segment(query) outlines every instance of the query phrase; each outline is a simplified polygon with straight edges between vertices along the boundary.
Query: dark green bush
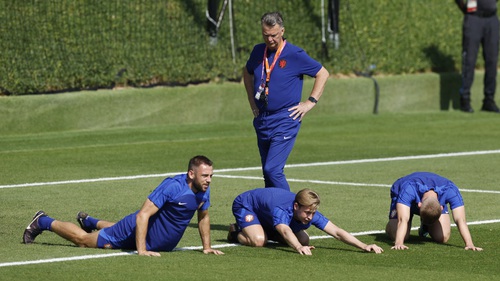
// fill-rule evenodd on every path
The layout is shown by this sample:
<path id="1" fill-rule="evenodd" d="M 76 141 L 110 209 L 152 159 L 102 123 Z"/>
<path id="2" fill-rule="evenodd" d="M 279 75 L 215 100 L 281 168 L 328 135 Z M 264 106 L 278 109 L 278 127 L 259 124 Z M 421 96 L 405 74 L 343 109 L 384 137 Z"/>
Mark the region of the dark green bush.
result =
<path id="1" fill-rule="evenodd" d="M 234 46 L 231 42 L 229 11 L 226 10 L 219 32 L 218 44 L 214 47 L 208 44 L 205 13 L 207 2 L 203 0 L 187 0 L 157 1 L 147 0 L 125 1 L 69 0 L 20 1 L 0 0 L 0 94 L 31 94 L 84 89 L 109 88 L 119 86 L 181 85 L 216 80 L 240 80 L 242 68 L 253 46 L 262 41 L 259 22 L 262 12 L 280 10 L 285 18 L 286 36 L 290 42 L 303 48 L 312 56 L 320 61 L 333 73 L 349 74 L 375 64 L 377 73 L 396 74 L 429 71 L 456 71 L 460 67 L 461 14 L 452 1 L 341 0 L 340 17 L 341 46 L 337 50 L 329 40 L 323 47 L 321 27 L 322 19 L 321 0 L 232 1 Z"/>

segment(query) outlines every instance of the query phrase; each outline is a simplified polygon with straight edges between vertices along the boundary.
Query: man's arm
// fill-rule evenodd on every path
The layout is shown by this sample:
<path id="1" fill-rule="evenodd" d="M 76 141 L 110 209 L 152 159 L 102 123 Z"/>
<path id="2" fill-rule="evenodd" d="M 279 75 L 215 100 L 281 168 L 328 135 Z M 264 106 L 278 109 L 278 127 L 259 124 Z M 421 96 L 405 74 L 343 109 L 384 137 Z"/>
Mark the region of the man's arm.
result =
<path id="1" fill-rule="evenodd" d="M 147 251 L 146 246 L 146 237 L 147 235 L 149 218 L 156 213 L 159 209 L 153 202 L 148 199 L 147 198 L 140 210 L 136 216 L 136 245 L 137 251 L 139 255 L 152 256 L 161 256 L 159 252 Z"/>
<path id="2" fill-rule="evenodd" d="M 209 217 L 208 210 L 198 210 L 198 225 L 199 233 L 201 238 L 203 249 L 203 253 L 206 254 L 213 253 L 217 255 L 225 254 L 221 251 L 212 249 L 211 247 L 210 236 L 210 221 Z"/>
<path id="3" fill-rule="evenodd" d="M 458 228 L 460 234 L 465 244 L 465 250 L 482 251 L 483 249 L 475 246 L 472 240 L 471 235 L 466 222 L 465 208 L 463 205 L 452 210 L 453 218 Z"/>
<path id="4" fill-rule="evenodd" d="M 311 97 L 318 101 L 322 95 L 327 81 L 329 77 L 329 73 L 323 66 L 315 76 L 315 80 L 310 96 Z M 310 111 L 316 104 L 316 103 L 309 100 L 304 101 L 306 102 L 301 102 L 297 105 L 291 108 L 287 111 L 293 111 L 289 116 L 294 119 L 301 118 L 298 120 L 302 120 L 306 113 Z"/>
<path id="5" fill-rule="evenodd" d="M 403 250 L 408 249 L 408 247 L 404 245 L 404 241 L 407 233 L 408 231 L 408 224 L 410 217 L 410 207 L 400 203 L 396 203 L 396 209 L 398 217 L 398 221 L 396 233 L 394 246 L 390 249 Z"/>
<path id="6" fill-rule="evenodd" d="M 329 220 L 323 231 L 337 239 L 347 244 L 358 248 L 368 252 L 372 251 L 378 254 L 383 252 L 382 248 L 374 244 L 368 245 L 362 242 L 352 235 L 343 229 L 340 228 L 334 224 Z"/>
<path id="7" fill-rule="evenodd" d="M 256 106 L 254 95 L 255 95 L 254 86 L 254 75 L 250 74 L 245 66 L 243 69 L 243 77 L 246 93 L 247 91 L 247 97 L 254 117 L 256 117 L 259 115 L 259 111 L 257 105 Z"/>
<path id="8" fill-rule="evenodd" d="M 314 249 L 314 246 L 303 246 L 298 240 L 296 236 L 288 225 L 284 224 L 279 224 L 275 227 L 278 232 L 283 238 L 289 246 L 296 250 L 299 254 L 304 255 L 312 255 L 311 250 L 312 249 Z"/>
<path id="9" fill-rule="evenodd" d="M 318 72 L 315 77 L 315 80 L 310 96 L 318 100 L 320 99 L 322 95 L 327 81 L 329 77 L 329 73 L 323 66 Z"/>

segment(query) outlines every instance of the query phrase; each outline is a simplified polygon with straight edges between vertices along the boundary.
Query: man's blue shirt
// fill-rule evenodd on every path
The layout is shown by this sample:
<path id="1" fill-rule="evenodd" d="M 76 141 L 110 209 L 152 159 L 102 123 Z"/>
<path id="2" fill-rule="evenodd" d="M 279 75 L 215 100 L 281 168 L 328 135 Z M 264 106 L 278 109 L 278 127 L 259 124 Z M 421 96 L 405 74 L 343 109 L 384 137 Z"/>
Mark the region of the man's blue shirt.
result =
<path id="1" fill-rule="evenodd" d="M 267 231 L 274 231 L 276 226 L 279 224 L 284 224 L 289 225 L 293 232 L 306 229 L 313 225 L 323 231 L 329 220 L 317 211 L 314 215 L 311 221 L 307 224 L 303 224 L 293 219 L 293 206 L 296 194 L 286 190 L 278 188 L 259 188 L 242 193 L 238 196 L 240 201 L 245 208 L 254 212 L 257 216 L 263 228 Z"/>
<path id="2" fill-rule="evenodd" d="M 433 173 L 427 172 L 416 172 L 399 179 L 394 183 L 391 189 L 391 198 L 393 198 L 394 203 L 401 203 L 411 208 L 411 214 L 419 214 L 419 210 L 417 206 L 421 201 L 423 194 L 431 189 L 436 192 L 440 203 L 444 208 L 442 213 L 448 213 L 447 204 L 449 204 L 452 210 L 456 208 L 464 205 L 462 197 L 456 185 L 448 179 Z"/>
<path id="3" fill-rule="evenodd" d="M 181 174 L 164 180 L 147 198 L 159 208 L 158 212 L 149 219 L 148 230 L 146 238 L 146 249 L 153 251 L 171 251 L 176 247 L 194 214 L 198 208 L 201 210 L 207 210 L 210 205 L 210 188 L 205 192 L 199 192 L 195 194 L 189 187 L 186 180 L 187 174 Z M 103 229 L 102 237 L 111 242 L 113 248 L 130 249 L 136 249 L 136 244 L 135 239 L 136 217 L 138 211 L 127 216 L 111 227 Z"/>
<path id="4" fill-rule="evenodd" d="M 296 106 L 301 101 L 303 85 L 303 76 L 306 75 L 313 77 L 317 74 L 322 67 L 320 63 L 313 59 L 302 49 L 287 42 L 270 75 L 268 103 L 266 108 L 260 100 L 255 100 L 259 110 L 274 112 Z M 262 78 L 262 70 L 264 51 L 266 47 L 265 42 L 254 46 L 246 65 L 247 70 L 249 74 L 254 75 L 254 89 L 257 90 L 263 81 L 265 81 L 266 73 Z M 274 59 L 275 53 L 268 50 L 269 58 L 268 56 L 269 65 L 271 65 Z"/>

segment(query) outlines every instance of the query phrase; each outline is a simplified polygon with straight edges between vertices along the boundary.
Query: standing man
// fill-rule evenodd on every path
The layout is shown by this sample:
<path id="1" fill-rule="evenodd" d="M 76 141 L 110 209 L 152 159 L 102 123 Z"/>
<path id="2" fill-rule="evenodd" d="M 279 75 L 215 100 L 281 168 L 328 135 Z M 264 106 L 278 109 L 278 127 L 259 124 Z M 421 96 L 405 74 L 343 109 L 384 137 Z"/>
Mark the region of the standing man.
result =
<path id="1" fill-rule="evenodd" d="M 198 226 L 203 248 L 205 254 L 213 253 L 217 255 L 223 254 L 222 252 L 211 248 L 210 237 L 210 223 L 208 211 L 210 204 L 210 185 L 213 174 L 212 162 L 206 156 L 195 156 L 190 160 L 187 173 L 178 175 L 174 177 L 165 179 L 148 197 L 143 204 L 140 210 L 125 217 L 117 223 L 104 221 L 93 218 L 82 212 L 78 213 L 77 218 L 81 228 L 73 223 L 55 220 L 42 211 L 37 212 L 33 219 L 24 232 L 23 243 L 28 244 L 33 243 L 37 236 L 46 230 L 53 232 L 63 238 L 72 242 L 81 247 L 115 249 L 136 249 L 139 255 L 150 256 L 160 256 L 159 251 L 171 251 L 176 247 L 195 212 L 198 211 Z"/>
<path id="2" fill-rule="evenodd" d="M 471 87 L 473 83 L 475 66 L 480 45 L 482 46 L 483 52 L 483 57 L 485 62 L 484 95 L 483 104 L 481 110 L 484 111 L 500 113 L 494 99 L 496 87 L 497 66 L 499 47 L 499 21 L 497 15 L 497 0 L 464 0 L 454 0 L 464 14 L 462 44 L 462 85 L 460 89 L 460 99 L 461 109 L 463 112 L 472 113 L 473 109 L 470 104 L 471 98 Z"/>
<path id="3" fill-rule="evenodd" d="M 304 50 L 287 42 L 283 36 L 285 30 L 282 15 L 277 12 L 263 14 L 261 21 L 262 35 L 265 42 L 255 46 L 244 68 L 243 76 L 249 103 L 254 116 L 253 124 L 257 135 L 257 141 L 260 154 L 264 179 L 266 187 L 276 187 L 288 190 L 290 189 L 284 173 L 284 167 L 294 145 L 300 126 L 302 118 L 315 106 L 322 94 L 329 75 L 328 71 L 318 62 L 309 57 Z M 309 98 L 301 103 L 304 74 L 315 78 L 315 82 Z"/>
<path id="4" fill-rule="evenodd" d="M 343 242 L 368 252 L 382 253 L 383 249 L 374 244 L 368 245 L 360 241 L 351 234 L 335 225 L 317 210 L 320 203 L 319 194 L 309 189 L 302 189 L 296 194 L 286 190 L 275 188 L 258 188 L 243 193 L 237 196 L 233 203 L 232 211 L 237 223 L 230 225 L 228 240 L 232 242 L 238 242 L 244 245 L 256 247 L 262 247 L 266 245 L 268 239 L 288 244 L 301 255 L 312 255 L 311 250 L 314 246 L 309 245 L 309 236 L 305 230 L 312 225 Z"/>
<path id="5" fill-rule="evenodd" d="M 462 197 L 456 185 L 451 181 L 434 173 L 426 172 L 416 172 L 399 179 L 395 182 L 391 188 L 391 203 L 389 215 L 389 221 L 386 227 L 386 233 L 395 243 L 391 249 L 402 250 L 408 249 L 404 242 L 409 236 L 412 220 L 414 214 L 419 215 L 421 219 L 421 226 L 419 230 L 419 236 L 424 237 L 428 235 L 435 241 L 439 243 L 446 243 L 449 239 L 451 231 L 450 217 L 446 203 L 450 205 L 453 217 L 462 238 L 465 243 L 465 250 L 482 251 L 482 248 L 476 247 L 473 242 L 467 225 L 464 205 Z"/>

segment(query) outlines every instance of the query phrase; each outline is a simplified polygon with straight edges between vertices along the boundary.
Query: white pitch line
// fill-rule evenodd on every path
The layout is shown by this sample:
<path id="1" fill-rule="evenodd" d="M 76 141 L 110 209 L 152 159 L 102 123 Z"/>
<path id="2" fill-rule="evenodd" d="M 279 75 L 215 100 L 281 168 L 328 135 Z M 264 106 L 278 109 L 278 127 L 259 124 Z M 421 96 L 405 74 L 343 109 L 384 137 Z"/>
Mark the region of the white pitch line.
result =
<path id="1" fill-rule="evenodd" d="M 114 181 L 123 180 L 128 180 L 148 178 L 161 177 L 166 177 L 176 175 L 183 172 L 179 172 L 177 173 L 151 174 L 147 175 L 124 176 L 118 177 L 112 177 L 100 178 L 90 179 L 72 180 L 60 181 L 50 182 L 28 183 L 20 184 L 4 185 L 0 185 L 0 189 L 5 188 L 31 187 L 38 186 L 56 185 L 69 184 L 89 183 L 94 182 Z"/>
<path id="2" fill-rule="evenodd" d="M 418 159 L 425 159 L 449 157 L 495 154 L 500 154 L 500 150 L 487 150 L 485 151 L 457 152 L 453 153 L 445 153 L 425 155 L 407 156 L 383 158 L 363 159 L 356 160 L 336 161 L 311 163 L 297 164 L 290 164 L 285 166 L 286 168 L 309 167 L 331 165 L 357 164 L 362 163 L 384 162 L 391 161 L 413 160 Z M 92 179 L 71 180 L 51 182 L 28 183 L 20 184 L 0 185 L 0 189 L 7 188 L 27 187 L 53 185 L 71 184 L 95 182 L 125 180 L 147 178 L 164 177 L 178 174 L 184 172 L 179 172 L 177 173 L 155 174 L 130 176 L 98 178 Z M 257 167 L 235 168 L 215 170 L 214 173 L 232 172 L 258 170 L 262 167 Z"/>
<path id="3" fill-rule="evenodd" d="M 383 184 L 374 184 L 360 183 L 344 182 L 328 181 L 314 180 L 290 179 L 287 178 L 287 181 L 292 182 L 312 183 L 319 184 L 339 185 L 360 186 L 366 186 L 387 187 L 391 187 L 391 185 Z M 217 177 L 226 178 L 244 179 L 253 180 L 263 180 L 263 178 L 261 177 L 249 176 L 227 175 L 216 175 Z"/>
<path id="4" fill-rule="evenodd" d="M 121 252 L 105 254 L 89 255 L 71 257 L 46 259 L 29 261 L 12 262 L 0 263 L 0 267 L 17 266 L 49 263 L 82 260 L 123 256 L 136 255 L 138 251 L 131 251 L 127 252 Z M 386 232 L 383 230 L 373 230 L 369 231 L 350 233 L 354 236 L 360 236 L 376 234 L 382 234 Z M 493 220 L 477 221 L 466 223 L 469 225 L 480 225 L 487 224 L 500 223 L 500 219 Z M 174 251 L 184 251 L 197 250 L 201 250 L 204 248 L 201 246 L 190 246 L 186 247 L 175 248 Z M 212 248 L 223 248 L 241 246 L 241 244 L 235 243 L 224 244 L 212 245 Z M 333 238 L 332 236 L 327 235 L 323 236 L 311 236 L 310 239 L 312 240 Z M 412 227 L 411 230 L 417 230 L 419 227 Z M 452 227 L 456 227 L 456 224 L 451 224 Z"/>
<path id="5" fill-rule="evenodd" d="M 90 255 L 80 256 L 61 258 L 56 258 L 40 260 L 26 261 L 18 262 L 14 262 L 0 263 L 0 267 L 14 266 L 25 265 L 38 264 L 47 263 L 62 262 L 66 261 L 83 260 L 90 259 L 105 258 L 119 256 L 132 255 L 138 253 L 135 251 L 131 251 L 133 252 L 122 252 L 107 254 Z"/>
<path id="6" fill-rule="evenodd" d="M 366 231 L 364 232 L 350 233 L 354 236 L 359 236 L 377 234 L 384 234 L 386 230 L 375 230 L 373 231 Z M 496 223 L 500 223 L 500 219 L 496 219 L 498 220 L 489 220 L 481 221 L 467 222 L 467 226 L 474 225 L 479 225 Z M 332 236 L 326 235 L 324 236 L 311 236 L 310 238 L 311 240 L 318 239 L 322 239 L 333 238 Z M 413 227 L 409 230 L 417 230 L 420 228 L 418 227 Z M 456 227 L 456 224 L 451 224 L 452 227 Z"/>
<path id="7" fill-rule="evenodd" d="M 390 188 L 393 185 L 385 184 L 375 184 L 365 183 L 345 182 L 329 181 L 311 180 L 291 179 L 287 179 L 288 182 L 312 183 L 317 184 L 333 185 L 356 186 L 380 187 Z M 217 177 L 226 178 L 242 179 L 253 180 L 258 180 L 262 181 L 263 179 L 262 177 L 248 176 L 226 175 L 217 175 Z M 464 189 L 458 189 L 462 192 L 485 193 L 500 194 L 500 191 L 490 190 L 486 190 Z"/>
<path id="8" fill-rule="evenodd" d="M 496 154 L 500 154 L 500 150 L 488 150 L 484 151 L 459 152 L 451 153 L 445 153 L 425 155 L 407 156 L 369 159 L 351 160 L 342 161 L 322 162 L 306 164 L 294 164 L 288 165 L 285 167 L 298 167 L 313 166 L 336 165 L 350 164 L 369 163 L 377 162 L 396 161 L 406 160 L 425 159 L 436 158 L 451 157 L 468 156 L 479 155 Z"/>

